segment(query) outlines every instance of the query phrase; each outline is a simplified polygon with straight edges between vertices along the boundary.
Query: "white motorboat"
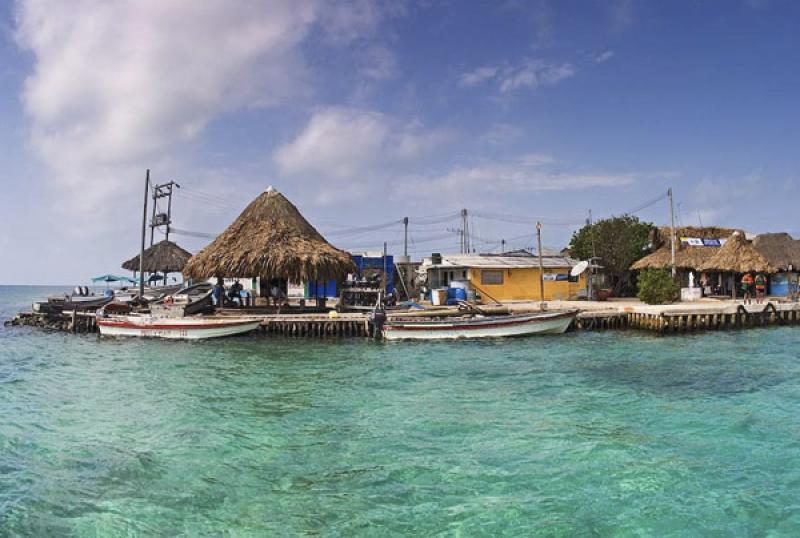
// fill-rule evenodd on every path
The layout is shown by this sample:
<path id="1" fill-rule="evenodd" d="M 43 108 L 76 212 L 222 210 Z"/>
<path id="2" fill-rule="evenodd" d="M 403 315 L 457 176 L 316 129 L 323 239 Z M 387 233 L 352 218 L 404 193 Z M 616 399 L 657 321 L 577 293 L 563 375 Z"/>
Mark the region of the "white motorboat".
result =
<path id="1" fill-rule="evenodd" d="M 108 336 L 129 336 L 174 339 L 203 339 L 216 338 L 247 333 L 257 328 L 261 324 L 261 319 L 235 318 L 188 317 L 182 318 L 169 318 L 146 315 L 111 315 L 105 316 L 98 314 L 96 322 L 101 335 Z"/>
<path id="2" fill-rule="evenodd" d="M 382 329 L 383 337 L 387 340 L 411 339 L 424 340 L 468 338 L 490 338 L 544 334 L 557 334 L 564 333 L 577 315 L 577 311 L 555 311 L 527 314 L 516 314 L 500 316 L 476 316 L 467 318 L 440 320 L 414 320 L 410 321 L 388 320 L 384 323 Z"/>

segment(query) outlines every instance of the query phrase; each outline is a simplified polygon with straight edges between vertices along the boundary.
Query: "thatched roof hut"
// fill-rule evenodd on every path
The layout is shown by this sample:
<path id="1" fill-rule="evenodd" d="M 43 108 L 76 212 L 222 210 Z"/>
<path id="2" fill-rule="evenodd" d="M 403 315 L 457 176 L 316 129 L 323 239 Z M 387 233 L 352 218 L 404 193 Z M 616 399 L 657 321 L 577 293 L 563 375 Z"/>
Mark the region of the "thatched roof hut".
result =
<path id="1" fill-rule="evenodd" d="M 758 235 L 754 240 L 752 244 L 755 249 L 760 253 L 774 266 L 781 271 L 787 271 L 791 268 L 797 270 L 800 266 L 800 240 L 795 240 L 787 233 L 770 233 Z"/>
<path id="2" fill-rule="evenodd" d="M 166 240 L 157 243 L 144 251 L 144 260 L 143 271 L 152 273 L 163 272 L 161 273 L 181 272 L 192 254 L 179 246 L 176 243 Z M 140 267 L 139 258 L 139 254 L 122 264 L 122 268 L 133 271 L 139 271 Z"/>
<path id="3" fill-rule="evenodd" d="M 349 272 L 354 272 L 356 268 L 349 254 L 330 245 L 322 236 L 283 195 L 270 187 L 253 201 L 225 231 L 200 252 L 191 258 L 184 269 L 184 274 L 195 279 L 215 277 L 260 277 L 265 279 L 282 278 L 296 282 L 313 281 L 344 277 Z"/>
<path id="4" fill-rule="evenodd" d="M 740 232 L 735 232 L 713 256 L 696 269 L 703 271 L 715 271 L 741 273 L 752 272 L 774 273 L 778 270 L 755 248 L 751 242 L 747 241 L 744 234 Z"/>
<path id="5" fill-rule="evenodd" d="M 719 251 L 719 247 L 693 246 L 680 243 L 680 237 L 689 237 L 703 239 L 723 239 L 729 237 L 735 230 L 726 228 L 712 227 L 684 227 L 676 229 L 676 268 L 681 269 L 696 269 L 707 261 Z M 636 270 L 665 268 L 671 267 L 671 250 L 670 235 L 671 231 L 669 227 L 663 227 L 655 230 L 652 242 L 656 249 L 653 253 L 639 260 L 632 265 L 631 269 Z"/>

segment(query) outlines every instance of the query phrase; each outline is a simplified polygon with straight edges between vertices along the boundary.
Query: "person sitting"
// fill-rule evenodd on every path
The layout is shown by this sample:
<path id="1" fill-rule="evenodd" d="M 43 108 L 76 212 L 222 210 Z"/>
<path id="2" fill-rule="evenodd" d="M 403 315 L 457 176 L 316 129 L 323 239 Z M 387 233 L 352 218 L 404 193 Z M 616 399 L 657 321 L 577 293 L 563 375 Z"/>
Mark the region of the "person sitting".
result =
<path id="1" fill-rule="evenodd" d="M 235 304 L 241 306 L 241 298 L 240 293 L 243 289 L 243 287 L 237 278 L 228 292 L 228 298 Z"/>
<path id="2" fill-rule="evenodd" d="M 273 301 L 274 306 L 278 306 L 284 304 L 285 294 L 281 288 L 277 284 L 273 284 L 270 291 L 270 295 Z"/>

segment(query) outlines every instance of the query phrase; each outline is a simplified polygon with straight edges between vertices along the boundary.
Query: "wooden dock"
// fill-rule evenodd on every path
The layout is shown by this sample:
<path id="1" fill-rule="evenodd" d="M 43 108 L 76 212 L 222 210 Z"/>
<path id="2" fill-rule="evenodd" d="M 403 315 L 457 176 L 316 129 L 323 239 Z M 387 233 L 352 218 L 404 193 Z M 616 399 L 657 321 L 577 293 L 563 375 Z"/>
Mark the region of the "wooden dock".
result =
<path id="1" fill-rule="evenodd" d="M 769 302 L 762 304 L 723 304 L 718 307 L 709 307 L 685 309 L 670 307 L 647 307 L 633 308 L 628 311 L 589 311 L 581 312 L 576 321 L 576 329 L 581 330 L 633 329 L 656 332 L 662 334 L 676 334 L 701 331 L 739 329 L 777 325 L 800 325 L 800 303 L 780 303 Z"/>
<path id="2" fill-rule="evenodd" d="M 641 330 L 665 335 L 783 325 L 800 325 L 800 303 L 785 303 L 769 302 L 759 305 L 724 302 L 719 304 L 649 306 L 645 305 L 625 306 L 616 309 L 594 310 L 585 310 L 579 313 L 572 328 L 581 331 L 616 330 Z M 377 336 L 376 328 L 366 313 L 344 313 L 333 316 L 320 313 L 282 313 L 254 314 L 226 308 L 217 315 L 254 318 L 261 321 L 260 334 L 310 338 L 352 337 L 369 338 Z M 38 313 L 21 313 L 5 323 L 8 325 L 24 325 L 74 333 L 97 333 L 95 312 L 66 311 L 57 315 Z"/>

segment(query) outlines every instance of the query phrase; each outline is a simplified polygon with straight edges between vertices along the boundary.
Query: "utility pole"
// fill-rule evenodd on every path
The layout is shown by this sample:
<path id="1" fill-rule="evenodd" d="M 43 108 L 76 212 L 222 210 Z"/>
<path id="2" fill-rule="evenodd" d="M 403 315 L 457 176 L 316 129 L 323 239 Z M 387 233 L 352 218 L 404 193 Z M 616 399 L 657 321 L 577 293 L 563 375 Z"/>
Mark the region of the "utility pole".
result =
<path id="1" fill-rule="evenodd" d="M 404 255 L 407 259 L 408 255 L 408 229 L 409 219 L 408 217 L 404 217 L 403 221 L 404 227 Z"/>
<path id="2" fill-rule="evenodd" d="M 587 272 L 586 287 L 586 300 L 589 301 L 592 299 L 592 271 L 591 267 L 593 263 L 592 258 L 594 255 L 594 244 L 593 237 L 594 235 L 592 225 L 592 211 L 590 208 L 588 211 L 588 217 L 585 222 L 585 225 L 589 230 L 592 249 L 592 252 L 589 259 L 589 268 Z"/>
<path id="3" fill-rule="evenodd" d="M 469 233 L 468 220 L 468 213 L 466 208 L 461 210 L 462 224 L 462 238 L 461 253 L 469 253 L 470 251 Z"/>
<path id="4" fill-rule="evenodd" d="M 542 225 L 538 221 L 536 227 L 537 231 L 538 255 L 539 266 L 540 288 L 540 303 L 544 305 L 544 284 L 543 261 L 542 253 L 541 232 Z"/>
<path id="5" fill-rule="evenodd" d="M 384 242 L 383 247 L 383 264 L 381 296 L 386 293 L 387 277 L 387 242 Z"/>
<path id="6" fill-rule="evenodd" d="M 180 185 L 173 181 L 160 185 L 154 185 L 153 190 L 153 200 L 152 219 L 150 225 L 151 230 L 150 237 L 150 244 L 152 247 L 154 240 L 154 229 L 161 226 L 166 226 L 166 231 L 165 236 L 168 241 L 171 221 L 171 206 L 173 190 L 174 187 L 180 188 Z M 168 197 L 168 206 L 167 213 L 156 214 L 156 209 L 157 199 Z"/>
<path id="7" fill-rule="evenodd" d="M 674 212 L 673 192 L 671 186 L 668 190 L 669 203 L 670 207 L 671 236 L 671 273 L 673 280 L 676 276 L 676 236 Z"/>
<path id="8" fill-rule="evenodd" d="M 143 213 L 143 217 L 141 235 L 140 262 L 139 260 L 139 275 L 140 279 L 139 286 L 139 297 L 142 298 L 144 294 L 144 256 L 147 219 L 147 204 L 149 191 L 150 177 L 150 170 L 147 168 L 144 194 Z"/>

